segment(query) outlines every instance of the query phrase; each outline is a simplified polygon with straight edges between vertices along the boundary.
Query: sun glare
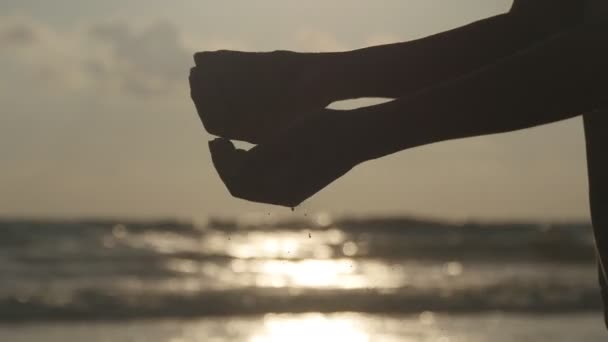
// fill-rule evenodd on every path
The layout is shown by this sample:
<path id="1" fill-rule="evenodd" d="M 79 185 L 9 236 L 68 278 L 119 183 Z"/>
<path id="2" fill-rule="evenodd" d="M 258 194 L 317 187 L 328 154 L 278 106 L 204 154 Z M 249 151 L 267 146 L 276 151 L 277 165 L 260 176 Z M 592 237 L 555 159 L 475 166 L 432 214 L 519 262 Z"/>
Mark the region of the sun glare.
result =
<path id="1" fill-rule="evenodd" d="M 369 342 L 370 337 L 355 320 L 346 318 L 333 318 L 325 316 L 321 314 L 311 314 L 304 317 L 295 319 L 274 315 L 268 315 L 265 319 L 263 331 L 251 338 L 250 342 L 282 342 L 286 341 L 297 342 L 304 342 L 317 341 L 315 342 L 330 341 Z"/>
<path id="2" fill-rule="evenodd" d="M 278 260 L 265 262 L 262 266 L 261 273 L 265 274 L 273 278 L 283 279 L 289 284 L 293 286 L 308 287 L 334 287 L 353 288 L 365 286 L 364 279 L 356 274 L 356 266 L 355 262 L 349 259 L 333 260 L 318 260 L 311 259 L 297 262 L 287 262 Z"/>

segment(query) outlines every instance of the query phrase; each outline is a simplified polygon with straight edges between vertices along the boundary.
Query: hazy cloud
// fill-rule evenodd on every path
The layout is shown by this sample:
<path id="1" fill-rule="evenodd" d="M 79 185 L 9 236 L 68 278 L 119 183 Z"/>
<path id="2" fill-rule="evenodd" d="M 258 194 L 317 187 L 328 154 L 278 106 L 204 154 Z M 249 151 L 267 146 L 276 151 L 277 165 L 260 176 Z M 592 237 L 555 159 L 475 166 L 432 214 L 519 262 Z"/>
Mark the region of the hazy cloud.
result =
<path id="1" fill-rule="evenodd" d="M 112 61 L 110 65 L 97 61 L 90 61 L 88 70 L 96 74 L 112 72 L 121 76 L 121 84 L 126 90 L 138 95 L 156 95 L 179 83 L 185 83 L 188 65 L 192 64 L 191 59 L 192 52 L 183 44 L 177 28 L 169 22 L 156 22 L 140 30 L 135 29 L 124 23 L 117 22 L 96 25 L 90 28 L 87 33 L 92 42 L 104 44 L 108 47 Z"/>
<path id="2" fill-rule="evenodd" d="M 192 65 L 192 52 L 222 48 L 249 50 L 237 42 L 214 37 L 205 37 L 197 42 L 195 47 L 188 45 L 188 41 L 174 24 L 168 21 L 160 21 L 150 22 L 146 25 L 136 25 L 119 20 L 100 22 L 83 27 L 62 31 L 29 18 L 13 17 L 5 17 L 0 20 L 0 47 L 13 56 L 15 63 L 20 64 L 42 83 L 51 84 L 56 88 L 63 83 L 71 89 L 118 92 L 137 97 L 166 96 L 173 94 L 177 90 L 183 91 L 187 84 L 186 80 L 189 66 Z M 302 28 L 293 33 L 293 49 L 307 51 L 341 51 L 358 47 L 345 44 L 332 34 L 319 30 Z M 377 36 L 370 36 L 369 41 L 382 42 L 387 41 L 387 35 L 382 35 L 380 40 Z M 391 40 L 397 39 L 389 35 Z"/>
<path id="3" fill-rule="evenodd" d="M 175 26 L 168 22 L 154 22 L 140 29 L 131 26 L 123 22 L 111 22 L 92 25 L 88 28 L 66 32 L 60 32 L 48 26 L 21 18 L 5 18 L 0 26 L 0 47 L 17 62 L 45 81 L 60 82 L 74 84 L 75 79 L 79 88 L 88 87 L 97 91 L 101 89 L 115 89 L 136 96 L 156 96 L 170 93 L 178 87 L 185 87 L 188 67 L 191 63 L 191 51 L 182 43 L 180 34 Z"/>
<path id="4" fill-rule="evenodd" d="M 10 48 L 16 45 L 25 45 L 33 43 L 39 38 L 36 31 L 30 26 L 22 23 L 15 25 L 8 25 L 0 28 L 0 45 L 4 48 Z"/>

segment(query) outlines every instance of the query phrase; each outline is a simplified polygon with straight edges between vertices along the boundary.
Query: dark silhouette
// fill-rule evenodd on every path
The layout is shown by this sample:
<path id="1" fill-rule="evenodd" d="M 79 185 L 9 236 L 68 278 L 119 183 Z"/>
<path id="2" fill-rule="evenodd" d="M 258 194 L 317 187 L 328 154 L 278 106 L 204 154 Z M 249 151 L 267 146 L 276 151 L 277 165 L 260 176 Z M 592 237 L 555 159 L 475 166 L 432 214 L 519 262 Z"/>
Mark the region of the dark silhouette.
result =
<path id="1" fill-rule="evenodd" d="M 600 112 L 608 103 L 608 2 L 604 0 L 516 0 L 510 12 L 420 40 L 337 53 L 298 53 L 283 51 L 260 53 L 225 51 L 197 53 L 190 77 L 192 97 L 208 132 L 223 137 L 210 142 L 213 164 L 232 195 L 248 200 L 294 207 L 361 163 L 413 147 L 453 139 L 512 131 L 549 123 L 585 114 L 592 213 L 602 265 L 608 263 L 608 177 L 608 156 L 601 148 L 608 146 L 608 113 Z M 332 110 L 324 108 L 333 101 L 361 97 L 388 97 L 396 100 L 383 104 L 349 111 Z M 258 145 L 248 151 L 236 149 L 228 139 L 244 140 Z M 600 265 L 604 299 L 607 299 L 605 271 Z"/>

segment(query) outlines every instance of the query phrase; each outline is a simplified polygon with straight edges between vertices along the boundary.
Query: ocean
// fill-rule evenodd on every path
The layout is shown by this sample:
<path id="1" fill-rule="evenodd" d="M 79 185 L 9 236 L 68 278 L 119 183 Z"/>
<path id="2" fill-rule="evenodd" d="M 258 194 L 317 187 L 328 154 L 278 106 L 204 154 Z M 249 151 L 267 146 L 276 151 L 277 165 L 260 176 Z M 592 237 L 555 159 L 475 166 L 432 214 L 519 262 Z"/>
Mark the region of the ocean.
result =
<path id="1" fill-rule="evenodd" d="M 279 217 L 265 213 L 233 219 L 212 219 L 205 226 L 175 221 L 142 222 L 119 220 L 0 220 L 0 341 L 170 341 L 406 341 L 410 342 L 499 341 L 605 341 L 608 335 L 603 326 L 591 227 L 585 223 L 544 224 L 520 222 L 458 224 L 405 217 L 332 218 L 326 214 Z"/>

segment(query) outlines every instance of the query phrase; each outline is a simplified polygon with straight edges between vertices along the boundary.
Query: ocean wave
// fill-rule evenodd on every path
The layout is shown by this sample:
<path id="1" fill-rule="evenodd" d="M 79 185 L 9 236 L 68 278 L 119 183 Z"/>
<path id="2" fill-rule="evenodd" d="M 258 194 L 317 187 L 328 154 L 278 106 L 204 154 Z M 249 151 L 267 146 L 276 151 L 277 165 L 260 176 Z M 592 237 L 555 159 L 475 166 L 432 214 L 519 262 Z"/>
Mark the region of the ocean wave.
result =
<path id="1" fill-rule="evenodd" d="M 108 320 L 162 317 L 171 318 L 278 313 L 336 312 L 397 313 L 403 314 L 429 311 L 451 313 L 474 313 L 495 311 L 529 313 L 552 313 L 598 311 L 602 309 L 598 289 L 593 287 L 574 288 L 558 284 L 548 285 L 519 284 L 498 285 L 485 288 L 450 290 L 404 288 L 388 290 L 360 289 L 356 290 L 290 289 L 258 288 L 221 291 L 211 291 L 161 295 L 157 294 L 134 293 L 121 295 L 91 290 L 80 291 L 69 298 L 17 297 L 0 299 L 0 322 L 54 320 Z"/>
<path id="2" fill-rule="evenodd" d="M 540 260 L 567 262 L 593 262 L 595 257 L 593 233 L 590 225 L 581 223 L 547 225 L 526 223 L 480 224 L 451 224 L 406 218 L 348 219 L 335 220 L 330 226 L 321 226 L 313 220 L 263 222 L 258 224 L 250 223 L 223 223 L 212 220 L 205 228 L 175 221 L 139 222 L 89 220 L 85 221 L 0 221 L 0 246 L 3 253 L 26 262 L 59 262 L 74 259 L 110 259 L 114 258 L 153 259 L 177 257 L 198 260 L 219 260 L 233 257 L 224 246 L 231 237 L 238 239 L 240 234 L 243 240 L 253 232 L 275 233 L 280 232 L 300 232 L 304 239 L 316 231 L 336 230 L 358 246 L 356 254 L 347 256 L 354 258 L 404 259 L 409 258 L 474 260 L 486 257 L 495 261 Z M 149 247 L 143 239 L 157 233 L 157 240 L 173 241 L 183 249 L 157 251 Z M 316 241 L 314 243 L 325 243 L 332 256 L 343 256 L 343 241 Z M 127 244 L 118 234 L 129 232 L 132 244 Z M 205 242 L 212 241 L 218 247 Z M 224 242 L 218 244 L 218 238 Z"/>
<path id="3" fill-rule="evenodd" d="M 509 311 L 546 313 L 601 310 L 601 302 L 596 282 L 592 228 L 587 224 L 479 223 L 455 224 L 408 218 L 347 218 L 332 220 L 326 216 L 300 220 L 277 220 L 266 216 L 231 222 L 211 221 L 204 227 L 172 220 L 149 222 L 114 220 L 0 220 L 0 322 L 43 320 L 109 319 L 283 313 L 355 311 L 359 312 L 412 313 L 423 311 L 463 312 Z"/>

